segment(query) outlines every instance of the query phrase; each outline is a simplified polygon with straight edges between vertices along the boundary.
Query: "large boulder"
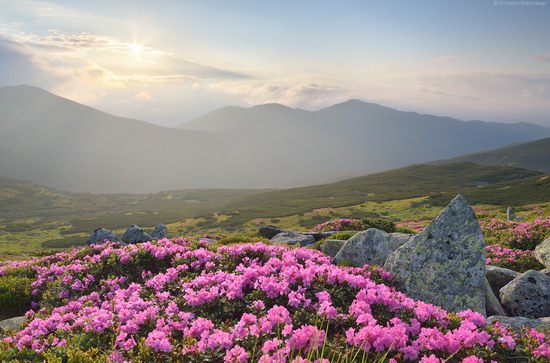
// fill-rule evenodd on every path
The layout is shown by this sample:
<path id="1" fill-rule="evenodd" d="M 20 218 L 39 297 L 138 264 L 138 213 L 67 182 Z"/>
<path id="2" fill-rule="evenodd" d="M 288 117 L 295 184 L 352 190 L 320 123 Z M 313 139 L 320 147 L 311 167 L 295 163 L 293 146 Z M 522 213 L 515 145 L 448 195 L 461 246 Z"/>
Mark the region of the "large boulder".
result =
<path id="1" fill-rule="evenodd" d="M 521 275 L 521 273 L 508 269 L 490 265 L 486 265 L 486 278 L 488 281 L 494 294 L 495 294 L 498 299 L 500 299 L 500 292 L 501 288 L 508 284 L 512 280 Z"/>
<path id="2" fill-rule="evenodd" d="M 537 319 L 531 319 L 523 317 L 514 317 L 500 316 L 492 316 L 487 319 L 487 324 L 491 325 L 495 322 L 500 322 L 504 326 L 512 329 L 520 333 L 523 327 L 524 327 L 550 331 L 550 317 L 541 318 Z"/>
<path id="3" fill-rule="evenodd" d="M 300 244 L 300 246 L 304 247 L 311 244 L 315 242 L 314 236 L 299 233 L 291 231 L 285 231 L 278 234 L 271 239 L 272 242 L 277 243 L 283 243 L 291 245 Z"/>
<path id="4" fill-rule="evenodd" d="M 122 241 L 125 243 L 130 244 L 145 242 L 152 240 L 151 236 L 144 232 L 143 229 L 136 225 L 131 225 L 126 231 L 122 237 Z"/>
<path id="5" fill-rule="evenodd" d="M 166 225 L 162 224 L 157 224 L 154 228 L 150 236 L 151 238 L 155 240 L 159 240 L 167 237 L 167 229 Z"/>
<path id="6" fill-rule="evenodd" d="M 333 259 L 333 263 L 338 264 L 347 261 L 353 266 L 360 267 L 367 264 L 383 265 L 390 254 L 414 236 L 412 235 L 397 233 L 389 234 L 381 230 L 375 228 L 371 228 L 365 231 L 360 232 L 348 239 Z"/>
<path id="7" fill-rule="evenodd" d="M 269 239 L 271 239 L 281 232 L 285 231 L 275 226 L 267 225 L 263 225 L 259 227 L 258 233 L 263 237 Z"/>
<path id="8" fill-rule="evenodd" d="M 341 240 L 327 239 L 321 244 L 320 248 L 322 252 L 331 257 L 334 258 L 339 251 L 346 242 L 346 240 Z"/>
<path id="9" fill-rule="evenodd" d="M 88 246 L 92 244 L 104 243 L 106 241 L 119 241 L 120 239 L 116 234 L 107 229 L 101 227 L 95 229 L 87 241 Z"/>
<path id="10" fill-rule="evenodd" d="M 540 271 L 530 270 L 516 278 L 509 283 L 500 290 L 500 296 L 502 305 L 510 316 L 520 316 L 530 318 L 538 318 L 550 316 L 550 277 Z"/>
<path id="11" fill-rule="evenodd" d="M 544 265 L 546 269 L 550 270 L 550 238 L 548 238 L 535 248 L 535 255 L 536 259 Z"/>
<path id="12" fill-rule="evenodd" d="M 468 309 L 485 314 L 485 291 L 484 287 L 486 250 L 483 235 L 479 224 L 471 207 L 462 195 L 457 195 L 433 222 L 429 224 L 422 232 L 400 247 L 387 258 L 384 268 L 395 276 L 396 287 L 411 297 L 437 305 L 445 309 L 455 312 Z"/>
<path id="13" fill-rule="evenodd" d="M 303 234 L 312 236 L 316 242 L 322 239 L 327 238 L 336 233 L 335 231 L 326 231 L 324 232 L 303 232 Z"/>

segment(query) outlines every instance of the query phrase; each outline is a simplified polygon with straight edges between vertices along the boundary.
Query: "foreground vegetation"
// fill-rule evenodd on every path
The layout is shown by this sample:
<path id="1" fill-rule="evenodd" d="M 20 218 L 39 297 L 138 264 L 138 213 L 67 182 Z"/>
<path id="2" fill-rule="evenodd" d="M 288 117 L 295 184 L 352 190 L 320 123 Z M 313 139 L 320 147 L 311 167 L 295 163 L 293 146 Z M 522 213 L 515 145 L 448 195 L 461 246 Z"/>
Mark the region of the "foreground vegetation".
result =
<path id="1" fill-rule="evenodd" d="M 550 335 L 532 330 L 517 334 L 497 324 L 487 327 L 484 317 L 469 310 L 455 314 L 426 303 L 411 300 L 391 287 L 391 275 L 375 267 L 354 268 L 331 265 L 329 258 L 314 250 L 262 244 L 211 245 L 179 239 L 174 241 L 164 239 L 157 242 L 123 246 L 111 243 L 65 252 L 31 261 L 8 263 L 0 267 L 2 278 L 14 277 L 32 279 L 32 304 L 36 311 L 27 314 L 31 320 L 19 332 L 0 343 L 0 361 L 58 362 L 67 361 L 90 362 L 346 362 L 515 362 L 519 361 L 544 362 L 550 357 Z"/>

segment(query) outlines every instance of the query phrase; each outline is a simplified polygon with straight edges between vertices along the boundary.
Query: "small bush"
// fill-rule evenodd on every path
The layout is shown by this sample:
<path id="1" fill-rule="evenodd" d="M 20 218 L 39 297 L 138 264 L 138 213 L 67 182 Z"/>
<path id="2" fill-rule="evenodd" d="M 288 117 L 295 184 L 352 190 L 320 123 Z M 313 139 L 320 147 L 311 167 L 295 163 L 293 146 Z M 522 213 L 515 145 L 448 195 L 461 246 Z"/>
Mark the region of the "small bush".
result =
<path id="1" fill-rule="evenodd" d="M 330 236 L 329 239 L 342 240 L 347 240 L 357 234 L 357 231 L 341 231 L 343 232 L 338 232 Z"/>
<path id="2" fill-rule="evenodd" d="M 0 319 L 22 315 L 31 308 L 31 285 L 33 281 L 32 279 L 26 277 L 12 276 L 0 276 Z"/>

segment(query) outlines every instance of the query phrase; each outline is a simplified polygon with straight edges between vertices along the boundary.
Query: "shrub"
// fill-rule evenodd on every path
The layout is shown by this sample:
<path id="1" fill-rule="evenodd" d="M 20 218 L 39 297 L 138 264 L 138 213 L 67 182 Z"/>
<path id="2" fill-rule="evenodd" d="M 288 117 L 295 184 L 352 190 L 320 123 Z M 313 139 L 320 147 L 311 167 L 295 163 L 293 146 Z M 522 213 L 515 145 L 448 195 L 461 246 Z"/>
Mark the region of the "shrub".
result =
<path id="1" fill-rule="evenodd" d="M 486 263 L 491 265 L 511 269 L 520 272 L 524 272 L 531 269 L 538 270 L 545 268 L 534 256 L 534 252 L 529 250 L 525 251 L 524 250 L 507 248 L 497 244 L 487 246 L 487 252 Z"/>
<path id="2" fill-rule="evenodd" d="M 480 223 L 482 227 L 487 245 L 498 243 L 506 247 L 524 250 L 532 250 L 546 238 L 550 236 L 550 215 L 544 218 L 540 217 L 531 222 L 522 222 L 493 219 L 482 221 Z"/>
<path id="3" fill-rule="evenodd" d="M 22 315 L 31 308 L 31 285 L 33 280 L 27 277 L 13 276 L 0 276 L 0 319 L 2 319 Z"/>
<path id="4" fill-rule="evenodd" d="M 395 232 L 395 224 L 391 221 L 385 219 L 371 218 L 367 218 L 360 220 L 344 218 L 334 219 L 324 222 L 313 227 L 311 231 L 317 232 L 322 231 L 356 231 L 365 230 L 369 228 L 376 228 L 388 232 L 388 233 Z"/>

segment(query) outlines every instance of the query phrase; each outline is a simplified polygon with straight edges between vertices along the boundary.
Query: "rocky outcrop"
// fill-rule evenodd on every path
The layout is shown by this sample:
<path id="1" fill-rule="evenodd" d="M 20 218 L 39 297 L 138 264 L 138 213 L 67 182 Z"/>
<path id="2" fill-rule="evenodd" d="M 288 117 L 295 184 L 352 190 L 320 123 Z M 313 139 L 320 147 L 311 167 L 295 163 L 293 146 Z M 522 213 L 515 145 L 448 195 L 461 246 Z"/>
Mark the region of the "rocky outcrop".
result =
<path id="1" fill-rule="evenodd" d="M 548 238 L 535 248 L 535 256 L 538 261 L 543 265 L 544 265 L 546 269 L 550 270 L 550 238 Z"/>
<path id="2" fill-rule="evenodd" d="M 346 240 L 341 240 L 327 239 L 321 244 L 320 248 L 322 252 L 331 257 L 334 258 L 339 251 L 346 242 Z"/>
<path id="3" fill-rule="evenodd" d="M 390 255 L 385 263 L 384 268 L 395 276 L 396 287 L 410 297 L 431 303 L 451 311 L 460 311 L 468 308 L 481 313 L 485 315 L 485 292 L 484 288 L 485 272 L 485 245 L 483 235 L 479 224 L 471 207 L 463 196 L 457 195 L 433 222 L 421 232 Z"/>
<path id="4" fill-rule="evenodd" d="M 93 231 L 90 237 L 87 241 L 88 246 L 92 244 L 104 243 L 106 241 L 119 241 L 120 239 L 116 234 L 107 229 L 100 227 Z"/>
<path id="5" fill-rule="evenodd" d="M 497 321 L 501 323 L 503 326 L 511 328 L 519 332 L 522 330 L 522 327 L 534 328 L 537 329 L 550 330 L 550 317 L 541 318 L 537 319 L 531 319 L 523 317 L 514 317 L 500 316 L 492 316 L 487 319 L 487 324 L 490 325 Z"/>
<path id="6" fill-rule="evenodd" d="M 285 231 L 278 234 L 271 239 L 272 242 L 277 243 L 283 243 L 291 245 L 299 244 L 300 246 L 304 247 L 308 245 L 312 244 L 316 241 L 313 236 L 299 233 L 291 231 Z"/>
<path id="7" fill-rule="evenodd" d="M 509 283 L 500 290 L 500 296 L 502 305 L 509 315 L 514 316 L 520 316 L 528 318 L 538 318 L 550 316 L 550 277 L 540 271 L 530 270 L 516 278 Z"/>
<path id="8" fill-rule="evenodd" d="M 275 226 L 267 225 L 263 225 L 259 227 L 258 233 L 263 237 L 269 239 L 271 239 L 281 232 L 285 231 Z"/>
<path id="9" fill-rule="evenodd" d="M 166 225 L 162 224 L 157 224 L 154 228 L 150 236 L 152 239 L 157 240 L 162 239 L 167 237 L 167 229 Z"/>
<path id="10" fill-rule="evenodd" d="M 24 322 L 26 321 L 26 317 L 24 316 L 18 316 L 20 317 L 16 317 L 0 321 L 0 338 L 6 333 L 17 331 L 19 330 L 19 326 Z"/>
<path id="11" fill-rule="evenodd" d="M 487 265 L 486 268 L 486 278 L 488 281 L 495 296 L 500 300 L 500 290 L 511 281 L 517 277 L 521 275 L 521 273 L 508 269 L 495 266 Z"/>
<path id="12" fill-rule="evenodd" d="M 122 241 L 125 243 L 130 244 L 145 242 L 152 240 L 151 236 L 144 232 L 143 229 L 136 225 L 131 225 L 126 231 L 122 237 Z"/>
<path id="13" fill-rule="evenodd" d="M 390 234 L 375 228 L 371 228 L 367 230 L 359 233 L 347 240 L 340 250 L 333 259 L 334 264 L 338 264 L 347 261 L 353 266 L 360 267 L 366 264 L 384 265 L 387 258 L 392 252 L 411 239 L 413 235 L 397 233 Z"/>

